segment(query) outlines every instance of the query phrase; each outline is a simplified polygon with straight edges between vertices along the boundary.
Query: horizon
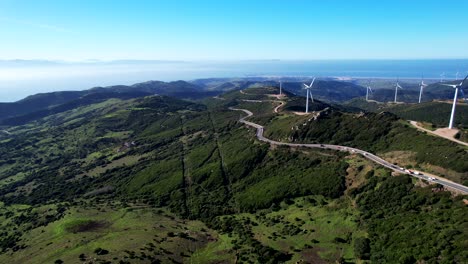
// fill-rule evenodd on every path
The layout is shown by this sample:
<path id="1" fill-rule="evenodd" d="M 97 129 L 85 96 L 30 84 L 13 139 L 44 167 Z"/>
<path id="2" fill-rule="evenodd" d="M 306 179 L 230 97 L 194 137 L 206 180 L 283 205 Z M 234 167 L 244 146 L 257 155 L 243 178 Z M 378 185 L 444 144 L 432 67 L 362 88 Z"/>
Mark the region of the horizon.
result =
<path id="1" fill-rule="evenodd" d="M 151 80 L 168 81 L 184 80 L 188 81 L 207 78 L 284 77 L 306 77 L 315 76 L 323 78 L 347 78 L 360 79 L 364 78 L 381 79 L 393 79 L 397 78 L 411 80 L 420 79 L 422 74 L 426 80 L 436 80 L 440 78 L 441 73 L 445 73 L 445 80 L 453 80 L 457 71 L 459 76 L 468 74 L 468 59 L 410 60 L 375 60 L 263 60 L 209 61 L 182 61 L 128 60 L 73 62 L 33 60 L 16 60 L 10 61 L 0 60 L 0 102 L 13 102 L 34 94 L 58 91 L 85 90 L 94 87 L 103 87 L 115 85 L 130 85 Z"/>

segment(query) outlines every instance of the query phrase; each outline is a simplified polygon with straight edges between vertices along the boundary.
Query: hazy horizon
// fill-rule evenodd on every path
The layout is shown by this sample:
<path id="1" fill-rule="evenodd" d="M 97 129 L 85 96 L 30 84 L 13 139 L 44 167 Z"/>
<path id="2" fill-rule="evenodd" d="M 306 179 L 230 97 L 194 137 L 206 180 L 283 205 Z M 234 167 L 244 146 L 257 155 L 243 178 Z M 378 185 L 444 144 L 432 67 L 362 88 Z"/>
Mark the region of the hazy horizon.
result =
<path id="1" fill-rule="evenodd" d="M 416 78 L 439 79 L 441 74 L 445 72 L 445 79 L 449 80 L 455 78 L 455 74 L 459 71 L 459 78 L 468 73 L 468 59 L 462 60 L 441 60 L 285 60 L 215 61 L 156 61 L 122 60 L 110 62 L 70 62 L 64 63 L 48 61 L 0 61 L 0 102 L 10 102 L 19 100 L 32 94 L 57 91 L 83 90 L 98 86 L 127 85 L 152 80 L 169 81 L 182 80 L 186 81 L 203 78 L 225 78 L 248 77 L 256 76 L 261 77 L 306 77 L 310 76 L 325 77 L 378 78 L 403 78 L 412 79 Z"/>

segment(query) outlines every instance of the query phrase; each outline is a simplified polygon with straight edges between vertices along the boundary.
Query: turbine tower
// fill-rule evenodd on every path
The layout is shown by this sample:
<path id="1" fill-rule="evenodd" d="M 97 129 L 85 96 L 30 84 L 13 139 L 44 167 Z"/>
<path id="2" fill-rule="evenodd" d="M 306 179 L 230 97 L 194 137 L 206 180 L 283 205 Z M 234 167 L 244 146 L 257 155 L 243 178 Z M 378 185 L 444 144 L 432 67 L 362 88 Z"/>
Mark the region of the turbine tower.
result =
<path id="1" fill-rule="evenodd" d="M 281 97 L 282 93 L 282 82 L 281 81 L 279 82 L 280 84 L 279 90 L 280 88 L 279 94 Z"/>
<path id="2" fill-rule="evenodd" d="M 445 72 L 444 72 L 440 74 L 440 82 L 443 82 L 445 77 Z"/>
<path id="3" fill-rule="evenodd" d="M 404 89 L 400 86 L 398 78 L 397 81 L 395 85 L 395 92 L 394 103 L 397 103 L 397 95 L 398 89 Z"/>
<path id="4" fill-rule="evenodd" d="M 420 87 L 419 102 L 417 103 L 421 103 L 421 101 L 423 90 L 426 86 L 427 88 L 427 84 L 424 83 L 423 78 L 421 80 Z"/>
<path id="5" fill-rule="evenodd" d="M 315 77 L 314 77 L 310 85 L 304 84 L 302 84 L 306 87 L 303 89 L 306 89 L 306 109 L 305 113 L 308 113 L 308 108 L 309 96 L 309 92 L 310 94 L 312 103 L 313 101 L 314 103 L 312 92 L 310 91 L 312 88 L 313 84 L 315 80 Z"/>
<path id="6" fill-rule="evenodd" d="M 368 101 L 369 92 L 372 93 L 372 90 L 370 86 L 370 81 L 369 81 L 366 88 L 366 101 Z"/>
<path id="7" fill-rule="evenodd" d="M 462 94 L 463 98 L 466 100 L 462 87 L 466 84 L 466 81 L 468 77 L 468 74 L 463 81 L 458 84 L 443 84 L 443 85 L 451 87 L 455 89 L 454 99 L 453 102 L 451 114 L 448 128 L 451 129 L 453 128 L 453 124 L 456 106 L 457 98 L 459 89 Z"/>

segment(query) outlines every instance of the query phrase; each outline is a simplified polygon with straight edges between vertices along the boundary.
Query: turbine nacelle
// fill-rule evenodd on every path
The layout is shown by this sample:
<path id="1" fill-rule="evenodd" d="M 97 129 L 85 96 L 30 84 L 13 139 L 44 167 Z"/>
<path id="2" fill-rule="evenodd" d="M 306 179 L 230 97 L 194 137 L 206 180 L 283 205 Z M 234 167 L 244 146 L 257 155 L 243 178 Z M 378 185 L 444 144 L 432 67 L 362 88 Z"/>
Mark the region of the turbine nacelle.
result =
<path id="1" fill-rule="evenodd" d="M 314 77 L 311 83 L 309 84 L 311 85 L 304 84 L 306 83 L 302 84 L 306 87 L 303 89 L 311 89 L 313 85 L 313 83 L 314 83 L 316 78 Z"/>

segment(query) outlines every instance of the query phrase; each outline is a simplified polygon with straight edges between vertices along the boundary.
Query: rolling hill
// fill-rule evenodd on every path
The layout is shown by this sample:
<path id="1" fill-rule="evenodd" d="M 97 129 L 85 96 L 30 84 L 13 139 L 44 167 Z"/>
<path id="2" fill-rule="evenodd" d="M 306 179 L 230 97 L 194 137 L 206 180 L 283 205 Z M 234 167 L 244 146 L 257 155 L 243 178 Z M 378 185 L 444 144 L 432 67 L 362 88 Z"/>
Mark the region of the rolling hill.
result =
<path id="1" fill-rule="evenodd" d="M 130 86 L 122 85 L 103 87 L 97 87 L 87 90 L 82 91 L 54 92 L 33 95 L 19 101 L 10 103 L 0 103 L 0 122 L 5 119 L 10 118 L 2 123 L 5 125 L 14 124 L 18 124 L 14 119 L 32 121 L 34 117 L 43 117 L 45 113 L 55 113 L 59 111 L 69 109 L 89 102 L 89 98 L 99 99 L 118 98 L 123 99 L 140 97 L 155 94 L 164 95 L 186 99 L 199 99 L 220 94 L 216 91 L 205 91 L 200 87 L 184 81 L 167 82 L 153 81 L 138 83 Z"/>
<path id="2" fill-rule="evenodd" d="M 59 111 L 49 111 L 21 125 L 13 125 L 0 137 L 0 262 L 38 263 L 97 262 L 150 263 L 183 262 L 206 263 L 295 263 L 299 261 L 326 263 L 335 262 L 410 263 L 418 260 L 463 263 L 467 258 L 465 250 L 466 230 L 459 228 L 467 216 L 462 196 L 455 197 L 436 186 L 401 175 L 395 175 L 359 156 L 337 151 L 273 147 L 255 140 L 255 131 L 238 123 L 239 113 L 229 110 L 230 106 L 248 109 L 255 113 L 254 120 L 266 126 L 265 134 L 280 141 L 303 142 L 324 142 L 354 146 L 381 154 L 399 164 L 432 170 L 441 169 L 446 176 L 460 182 L 466 181 L 466 150 L 446 140 L 436 140 L 410 127 L 393 114 L 362 113 L 348 112 L 345 108 L 318 100 L 311 105 L 313 117 L 294 113 L 303 111 L 304 99 L 286 91 L 287 97 L 277 99 L 278 89 L 271 86 L 236 90 L 197 103 L 160 95 L 134 96 L 118 98 L 99 92 L 80 97 L 77 104 L 69 104 Z M 127 87 L 117 87 L 117 93 L 124 95 Z M 285 104 L 275 113 L 280 100 Z M 409 248 L 403 241 L 413 241 Z"/>

